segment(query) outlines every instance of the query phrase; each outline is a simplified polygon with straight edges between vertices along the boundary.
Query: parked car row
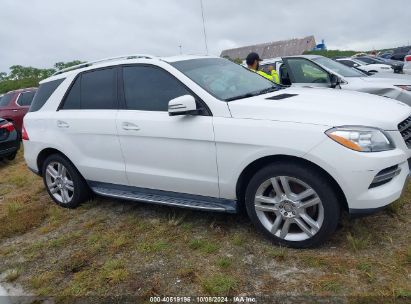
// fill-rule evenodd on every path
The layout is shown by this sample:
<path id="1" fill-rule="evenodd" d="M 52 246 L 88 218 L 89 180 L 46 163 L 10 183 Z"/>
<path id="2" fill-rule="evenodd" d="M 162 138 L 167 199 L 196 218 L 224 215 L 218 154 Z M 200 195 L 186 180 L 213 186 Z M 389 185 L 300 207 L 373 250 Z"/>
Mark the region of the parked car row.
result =
<path id="1" fill-rule="evenodd" d="M 28 111 L 34 96 L 36 92 L 36 88 L 26 88 L 12 91 L 5 94 L 0 98 L 0 117 L 13 123 L 18 131 L 21 132 L 22 125 L 24 117 Z"/>
<path id="2" fill-rule="evenodd" d="M 378 73 L 389 73 L 398 72 L 402 71 L 403 64 L 402 61 L 399 65 L 389 64 L 387 62 L 379 61 L 371 57 L 365 56 L 363 57 L 359 57 L 335 58 L 335 60 L 349 67 L 352 67 L 365 72 L 373 74 Z"/>
<path id="3" fill-rule="evenodd" d="M 302 55 L 298 56 L 290 56 L 280 57 L 263 61 L 260 65 L 262 69 L 268 69 L 269 66 L 273 66 L 278 72 L 281 84 L 289 86 L 303 86 L 331 88 L 369 93 L 395 99 L 403 102 L 411 106 L 411 77 L 402 75 L 397 75 L 405 77 L 390 77 L 380 78 L 381 74 L 370 76 L 358 70 L 346 66 L 337 61 L 318 55 Z"/>
<path id="4" fill-rule="evenodd" d="M 36 91 L 36 88 L 27 88 L 9 92 L 0 96 L 0 159 L 5 158 L 11 160 L 15 157 L 20 145 L 21 132 L 24 117 L 28 111 Z"/>
<path id="5" fill-rule="evenodd" d="M 283 85 L 278 85 L 243 67 L 222 58 L 195 56 L 184 56 L 160 58 L 147 55 L 132 55 L 82 64 L 59 72 L 42 82 L 24 121 L 22 132 L 25 159 L 29 168 L 42 177 L 50 197 L 61 207 L 73 208 L 90 199 L 93 193 L 109 197 L 210 211 L 235 212 L 244 209 L 256 227 L 273 242 L 289 246 L 303 248 L 321 244 L 336 230 L 342 210 L 354 215 L 372 213 L 388 205 L 400 197 L 408 179 L 411 141 L 411 108 L 397 99 L 410 103 L 409 84 L 396 79 L 392 84 L 366 75 L 330 59 L 318 56 L 281 57 L 264 64 L 275 64 Z M 346 90 L 314 89 L 314 86 L 340 88 Z M 370 92 L 374 95 L 354 91 Z"/>

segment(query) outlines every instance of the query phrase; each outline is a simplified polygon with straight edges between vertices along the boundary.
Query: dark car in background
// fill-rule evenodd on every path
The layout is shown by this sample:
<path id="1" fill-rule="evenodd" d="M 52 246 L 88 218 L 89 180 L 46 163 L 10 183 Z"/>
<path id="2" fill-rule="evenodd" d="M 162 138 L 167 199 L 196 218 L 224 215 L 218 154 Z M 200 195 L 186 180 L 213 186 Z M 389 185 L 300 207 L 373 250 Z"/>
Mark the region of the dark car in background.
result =
<path id="1" fill-rule="evenodd" d="M 390 65 L 393 69 L 395 73 L 401 73 L 403 70 L 404 62 L 390 59 L 376 57 L 368 56 L 358 56 L 360 57 L 356 57 L 356 59 L 368 64 L 386 64 Z"/>
<path id="2" fill-rule="evenodd" d="M 10 160 L 14 159 L 20 146 L 20 142 L 18 133 L 13 123 L 10 122 L 0 117 L 0 161 L 4 158 Z"/>
<path id="3" fill-rule="evenodd" d="M 19 133 L 21 133 L 22 125 L 24 116 L 28 111 L 34 96 L 37 89 L 35 88 L 27 88 L 25 89 L 21 89 L 9 92 L 0 97 L 0 117 L 8 121 L 12 122 Z"/>

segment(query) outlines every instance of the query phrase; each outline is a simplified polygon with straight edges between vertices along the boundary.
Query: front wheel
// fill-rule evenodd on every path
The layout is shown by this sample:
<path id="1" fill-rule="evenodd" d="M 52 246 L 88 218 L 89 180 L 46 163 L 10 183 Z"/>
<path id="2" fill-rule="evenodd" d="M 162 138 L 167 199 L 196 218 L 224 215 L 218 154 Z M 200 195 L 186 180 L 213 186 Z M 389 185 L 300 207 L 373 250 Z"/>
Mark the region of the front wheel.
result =
<path id="1" fill-rule="evenodd" d="M 269 239 L 278 244 L 298 248 L 304 248 L 313 247 L 325 241 L 336 229 L 340 214 L 340 205 L 335 192 L 328 179 L 323 175 L 310 167 L 293 163 L 274 163 L 257 172 L 251 179 L 247 188 L 245 201 L 248 215 L 256 227 L 264 233 Z"/>

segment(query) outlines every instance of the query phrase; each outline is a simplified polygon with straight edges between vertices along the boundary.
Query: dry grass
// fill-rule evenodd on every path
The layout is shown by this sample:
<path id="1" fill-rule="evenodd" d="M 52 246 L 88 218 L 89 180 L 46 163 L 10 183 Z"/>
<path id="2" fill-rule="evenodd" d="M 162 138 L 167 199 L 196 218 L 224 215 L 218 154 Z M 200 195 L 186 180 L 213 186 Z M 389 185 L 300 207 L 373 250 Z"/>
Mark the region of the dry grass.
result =
<path id="1" fill-rule="evenodd" d="M 352 303 L 375 303 L 377 298 L 387 302 L 409 299 L 411 291 L 411 234 L 410 215 L 411 185 L 403 198 L 386 211 L 367 218 L 343 221 L 343 225 L 327 244 L 318 249 L 308 250 L 296 250 L 273 246 L 257 233 L 248 220 L 242 216 L 189 211 L 180 209 L 102 199 L 97 199 L 75 210 L 65 210 L 54 205 L 44 190 L 41 179 L 30 173 L 25 166 L 20 153 L 16 161 L 0 164 L 0 273 L 5 281 L 16 282 L 38 295 L 76 296 L 97 295 L 139 295 L 143 296 L 160 295 L 281 295 L 352 296 Z"/>

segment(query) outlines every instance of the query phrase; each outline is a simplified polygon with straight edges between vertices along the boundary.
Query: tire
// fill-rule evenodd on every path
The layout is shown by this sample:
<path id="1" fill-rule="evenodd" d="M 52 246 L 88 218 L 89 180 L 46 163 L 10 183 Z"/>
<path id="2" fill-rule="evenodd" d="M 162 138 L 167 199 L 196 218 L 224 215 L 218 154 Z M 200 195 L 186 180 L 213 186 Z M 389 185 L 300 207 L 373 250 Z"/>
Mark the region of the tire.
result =
<path id="1" fill-rule="evenodd" d="M 17 152 L 15 152 L 11 154 L 6 157 L 8 159 L 6 160 L 12 161 L 16 158 L 17 154 Z"/>
<path id="2" fill-rule="evenodd" d="M 90 200 L 91 196 L 91 192 L 85 180 L 84 179 L 72 163 L 65 157 L 60 154 L 53 154 L 46 158 L 43 164 L 42 171 L 43 181 L 48 193 L 55 203 L 64 208 L 75 208 L 84 202 Z"/>
<path id="3" fill-rule="evenodd" d="M 336 229 L 340 218 L 341 206 L 337 198 L 338 196 L 331 183 L 324 175 L 308 166 L 287 162 L 271 164 L 257 172 L 251 179 L 246 189 L 245 201 L 247 212 L 254 225 L 269 239 L 276 244 L 296 248 L 308 248 L 317 246 L 324 242 Z"/>

